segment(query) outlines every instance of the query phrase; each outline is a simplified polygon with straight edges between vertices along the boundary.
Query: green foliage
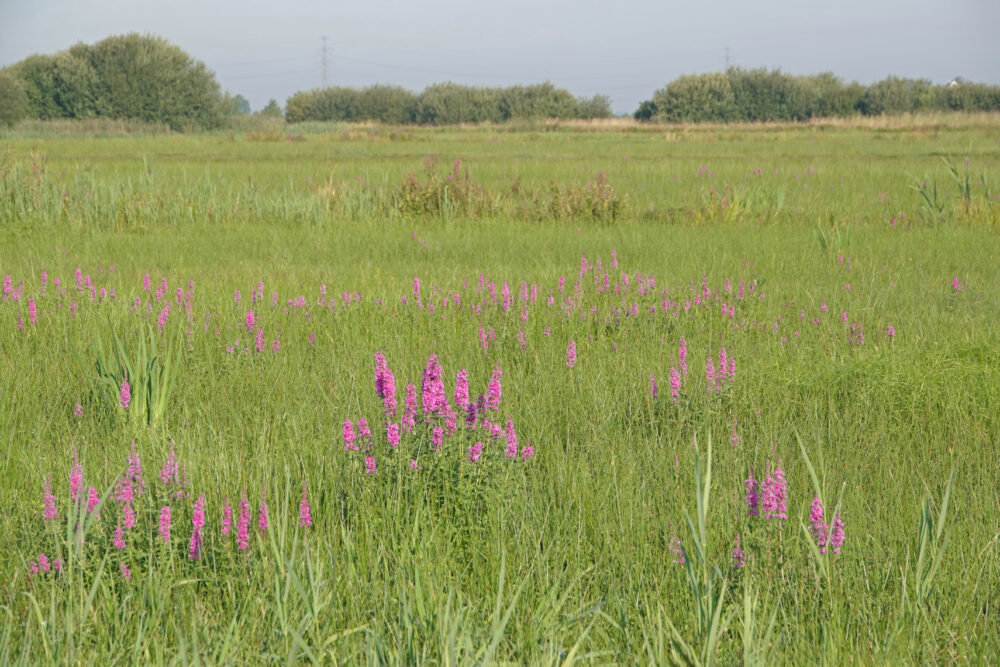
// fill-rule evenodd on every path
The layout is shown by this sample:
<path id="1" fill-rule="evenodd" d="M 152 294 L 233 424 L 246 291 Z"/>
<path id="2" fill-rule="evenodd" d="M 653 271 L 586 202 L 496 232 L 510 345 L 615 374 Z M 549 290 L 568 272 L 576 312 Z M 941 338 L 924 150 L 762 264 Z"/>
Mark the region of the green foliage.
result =
<path id="1" fill-rule="evenodd" d="M 284 113 L 281 107 L 273 97 L 259 112 L 259 115 L 270 118 L 284 118 Z"/>
<path id="2" fill-rule="evenodd" d="M 858 113 L 869 115 L 897 114 L 934 110 L 991 111 L 1000 109 L 1000 87 L 966 83 L 943 87 L 935 86 L 926 80 L 904 79 L 892 76 L 866 87 L 854 82 L 847 84 L 830 72 L 809 76 L 791 76 L 778 70 L 730 68 L 725 74 L 714 73 L 680 77 L 655 93 L 652 99 L 642 102 L 633 116 L 638 120 L 655 120 L 673 122 L 736 122 L 797 121 L 813 118 L 843 117 Z"/>
<path id="3" fill-rule="evenodd" d="M 507 118 L 501 106 L 501 93 L 500 89 L 466 86 L 448 82 L 429 86 L 419 96 L 415 118 L 418 123 L 435 125 L 456 124 L 460 123 L 501 122 Z"/>
<path id="4" fill-rule="evenodd" d="M 0 126 L 13 124 L 25 116 L 28 102 L 23 84 L 7 70 L 0 70 Z"/>
<path id="5" fill-rule="evenodd" d="M 328 88 L 296 93 L 286 101 L 286 118 L 293 123 L 308 121 L 376 121 L 389 124 L 405 124 L 446 125 L 466 123 L 498 123 L 513 120 L 558 119 L 581 118 L 586 119 L 611 117 L 610 98 L 600 95 L 589 98 L 575 99 L 569 92 L 550 83 L 502 88 L 476 87 L 447 82 L 430 85 L 419 96 L 399 87 L 377 85 L 362 89 L 344 88 Z"/>
<path id="6" fill-rule="evenodd" d="M 91 46 L 81 44 L 52 56 L 32 56 L 10 67 L 10 71 L 23 83 L 27 97 L 27 110 L 30 117 L 42 119 L 106 117 L 167 124 L 174 129 L 218 127 L 224 112 L 229 112 L 213 74 L 200 62 L 194 60 L 182 50 L 159 37 L 133 34 L 110 37 Z"/>
<path id="7" fill-rule="evenodd" d="M 589 119 L 612 118 L 612 113 L 610 96 L 598 94 L 588 98 L 581 97 L 577 99 L 577 109 L 575 117 L 582 119 Z"/>
<path id="8" fill-rule="evenodd" d="M 232 106 L 232 113 L 239 115 L 247 115 L 251 113 L 250 101 L 238 93 L 236 96 L 232 97 L 230 102 Z"/>
<path id="9" fill-rule="evenodd" d="M 183 359 L 180 350 L 179 338 L 174 335 L 173 340 L 159 340 L 163 336 L 157 336 L 150 325 L 147 330 L 141 330 L 130 346 L 112 328 L 112 339 L 106 348 L 101 334 L 94 335 L 93 352 L 96 359 L 93 378 L 96 384 L 96 394 L 101 397 L 101 404 L 115 411 L 124 413 L 127 421 L 158 427 L 163 420 L 175 385 L 179 367 Z M 127 410 L 120 403 L 120 393 L 125 379 L 130 383 L 131 401 Z"/>
<path id="10" fill-rule="evenodd" d="M 729 78 L 724 74 L 709 74 L 680 77 L 655 93 L 652 102 L 657 111 L 657 117 L 670 122 L 698 122 L 702 121 L 723 122 L 733 121 L 737 119 L 736 99 Z"/>

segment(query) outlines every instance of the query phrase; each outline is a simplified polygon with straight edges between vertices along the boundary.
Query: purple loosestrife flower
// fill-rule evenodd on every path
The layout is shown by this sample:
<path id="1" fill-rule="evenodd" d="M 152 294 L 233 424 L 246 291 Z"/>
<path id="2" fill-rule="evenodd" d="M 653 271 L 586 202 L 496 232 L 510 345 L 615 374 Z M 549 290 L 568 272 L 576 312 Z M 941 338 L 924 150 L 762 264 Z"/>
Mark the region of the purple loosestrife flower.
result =
<path id="1" fill-rule="evenodd" d="M 206 500 L 204 496 L 200 496 L 193 505 L 192 518 L 192 524 L 194 528 L 200 531 L 205 526 L 205 511 L 204 509 Z"/>
<path id="2" fill-rule="evenodd" d="M 132 576 L 129 567 L 123 561 L 120 565 L 120 573 L 122 578 L 126 580 L 130 580 Z"/>
<path id="3" fill-rule="evenodd" d="M 49 520 L 56 519 L 58 516 L 56 505 L 56 499 L 52 492 L 51 478 L 49 477 L 43 482 L 43 520 Z"/>
<path id="4" fill-rule="evenodd" d="M 198 528 L 194 528 L 191 537 L 189 544 L 188 557 L 193 560 L 199 560 L 200 558 L 202 547 L 202 539 L 201 530 Z"/>
<path id="5" fill-rule="evenodd" d="M 244 550 L 249 547 L 250 535 L 249 529 L 250 523 L 250 511 L 248 502 L 244 491 L 241 497 L 237 522 L 237 546 L 238 550 Z"/>
<path id="6" fill-rule="evenodd" d="M 473 462 L 477 462 L 481 459 L 483 444 L 482 442 L 477 442 L 468 450 L 468 461 Z"/>
<path id="7" fill-rule="evenodd" d="M 391 423 L 386 426 L 386 436 L 388 444 L 393 447 L 398 447 L 400 440 L 400 430 L 398 424 Z"/>
<path id="8" fill-rule="evenodd" d="M 688 374 L 687 356 L 688 350 L 685 338 L 681 338 L 679 346 L 679 365 L 683 376 Z"/>
<path id="9" fill-rule="evenodd" d="M 709 391 L 710 390 L 715 389 L 717 386 L 715 377 L 716 373 L 712 357 L 708 356 L 706 363 L 706 370 L 705 375 Z"/>
<path id="10" fill-rule="evenodd" d="M 507 446 L 505 450 L 505 456 L 508 458 L 516 458 L 518 451 L 518 440 L 515 429 L 513 420 L 508 420 L 506 423 L 506 438 Z"/>
<path id="11" fill-rule="evenodd" d="M 377 468 L 377 464 L 375 458 L 372 456 L 367 456 L 365 460 L 365 473 L 371 475 L 376 474 Z"/>
<path id="12" fill-rule="evenodd" d="M 436 355 L 432 355 L 428 360 L 423 374 L 421 388 L 423 413 L 428 414 L 441 411 L 446 401 L 442 376 L 442 368 Z"/>
<path id="13" fill-rule="evenodd" d="M 162 484 L 167 485 L 175 483 L 177 479 L 177 473 L 178 469 L 176 459 L 173 442 L 171 442 L 169 455 L 162 465 L 160 473 L 160 480 Z"/>
<path id="14" fill-rule="evenodd" d="M 521 456 L 522 462 L 530 458 L 534 455 L 534 449 L 532 445 L 527 445 L 522 448 L 521 452 Z"/>
<path id="15" fill-rule="evenodd" d="M 223 508 L 223 514 L 221 531 L 223 535 L 228 535 L 231 531 L 233 523 L 232 522 L 232 508 L 228 498 L 226 498 Z"/>
<path id="16" fill-rule="evenodd" d="M 444 436 L 444 429 L 439 426 L 434 426 L 432 430 L 432 446 L 436 449 L 440 449 L 443 444 Z"/>
<path id="17" fill-rule="evenodd" d="M 740 543 L 740 536 L 737 534 L 735 546 L 732 553 L 734 561 L 734 568 L 738 569 L 743 567 L 745 563 L 745 555 Z"/>
<path id="18" fill-rule="evenodd" d="M 169 505 L 166 505 L 161 508 L 159 520 L 159 533 L 164 543 L 169 543 L 171 523 L 171 509 Z"/>
<path id="19" fill-rule="evenodd" d="M 117 480 L 115 488 L 115 501 L 121 503 L 129 503 L 133 501 L 134 497 L 134 491 L 131 479 L 127 476 Z"/>
<path id="20" fill-rule="evenodd" d="M 376 395 L 380 398 L 385 398 L 384 385 L 384 375 L 387 368 L 387 363 L 385 357 L 381 352 L 377 352 L 375 356 L 375 387 Z"/>
<path id="21" fill-rule="evenodd" d="M 450 404 L 445 404 L 445 431 L 448 436 L 454 435 L 457 429 L 457 414 L 452 408 Z"/>
<path id="22" fill-rule="evenodd" d="M 249 333 L 253 334 L 256 321 L 255 315 L 253 309 L 248 309 L 245 320 L 246 327 Z"/>
<path id="23" fill-rule="evenodd" d="M 829 543 L 833 550 L 834 554 L 839 555 L 845 538 L 844 524 L 839 513 L 839 511 L 835 516 L 831 531 L 830 532 Z"/>
<path id="24" fill-rule="evenodd" d="M 343 423 L 343 429 L 342 433 L 345 446 L 345 451 L 358 450 L 358 446 L 356 444 L 356 436 L 353 422 L 350 420 L 345 420 Z"/>
<path id="25" fill-rule="evenodd" d="M 498 367 L 493 370 L 488 387 L 487 395 L 485 401 L 485 408 L 494 411 L 499 409 L 502 393 L 501 379 L 502 375 L 502 370 Z"/>
<path id="26" fill-rule="evenodd" d="M 100 501 L 97 490 L 94 486 L 90 486 L 88 490 L 87 508 L 88 514 L 94 512 Z"/>
<path id="27" fill-rule="evenodd" d="M 128 383 L 128 378 L 125 378 L 122 382 L 121 392 L 118 396 L 118 400 L 122 406 L 122 410 L 128 410 L 128 406 L 132 401 L 132 389 Z"/>
<path id="28" fill-rule="evenodd" d="M 125 529 L 132 529 L 135 525 L 135 513 L 131 503 L 125 503 L 122 508 L 123 516 L 123 524 Z"/>
<path id="29" fill-rule="evenodd" d="M 568 346 L 566 350 L 566 366 L 572 369 L 575 365 L 577 356 L 576 349 L 575 341 L 571 339 Z"/>
<path id="30" fill-rule="evenodd" d="M 371 437 L 371 432 L 366 419 L 364 418 L 360 418 L 357 423 L 358 438 L 366 442 L 370 441 Z"/>
<path id="31" fill-rule="evenodd" d="M 33 298 L 29 298 L 28 310 L 29 322 L 33 324 L 37 324 L 37 313 L 36 306 L 35 302 Z"/>
<path id="32" fill-rule="evenodd" d="M 759 512 L 760 496 L 760 486 L 757 480 L 756 481 L 752 474 L 745 480 L 745 492 L 747 511 L 748 516 L 758 516 Z"/>
<path id="33" fill-rule="evenodd" d="M 678 402 L 681 385 L 681 375 L 676 368 L 671 367 L 669 378 L 670 387 L 672 402 Z"/>
<path id="34" fill-rule="evenodd" d="M 681 541 L 677 537 L 673 537 L 670 542 L 669 546 L 670 550 L 674 555 L 673 564 L 683 564 L 687 561 L 683 550 Z"/>
<path id="35" fill-rule="evenodd" d="M 114 532 L 113 537 L 113 545 L 115 549 L 122 550 L 125 548 L 124 535 L 124 531 L 122 527 L 121 520 L 119 519 Z"/>
<path id="36" fill-rule="evenodd" d="M 779 461 L 778 468 L 763 482 L 762 497 L 762 508 L 764 512 L 764 518 L 770 519 L 775 518 L 782 520 L 787 519 L 786 506 L 787 496 L 785 476 Z"/>
<path id="37" fill-rule="evenodd" d="M 299 527 L 307 527 L 312 526 L 311 510 L 307 495 L 306 483 L 303 479 L 302 494 L 299 507 Z"/>
<path id="38" fill-rule="evenodd" d="M 127 458 L 128 464 L 127 474 L 131 484 L 135 496 L 141 495 L 145 489 L 145 483 L 143 479 L 142 466 L 140 457 L 136 449 L 134 438 L 131 444 L 130 452 Z"/>
<path id="39" fill-rule="evenodd" d="M 417 389 L 415 385 L 411 383 L 406 386 L 406 393 L 404 407 L 404 411 L 401 426 L 403 432 L 409 432 L 413 430 L 415 426 L 415 422 L 417 405 Z"/>
<path id="40" fill-rule="evenodd" d="M 828 537 L 828 527 L 824 520 L 824 509 L 821 501 L 818 497 L 813 500 L 811 504 L 809 517 L 811 525 L 811 531 L 821 554 L 825 554 Z"/>
<path id="41" fill-rule="evenodd" d="M 383 402 L 384 410 L 386 418 L 395 418 L 397 407 L 395 380 L 394 375 L 390 369 L 386 368 L 384 373 L 383 382 L 383 389 L 384 393 Z"/>
<path id="42" fill-rule="evenodd" d="M 70 488 L 72 501 L 77 502 L 81 493 L 83 482 L 83 474 L 82 467 L 79 461 L 77 449 L 74 447 L 74 464 L 70 474 Z"/>
<path id="43" fill-rule="evenodd" d="M 82 405 L 78 402 L 76 404 L 74 408 L 74 417 L 78 417 L 82 416 L 83 410 Z"/>
<path id="44" fill-rule="evenodd" d="M 262 498 L 258 514 L 258 531 L 262 536 L 266 534 L 269 527 L 269 519 L 268 515 L 269 509 L 264 492 L 265 491 L 262 487 Z"/>
<path id="45" fill-rule="evenodd" d="M 255 348 L 257 352 L 264 352 L 266 345 L 266 341 L 264 335 L 264 331 L 262 327 L 258 327 L 256 335 Z"/>
<path id="46" fill-rule="evenodd" d="M 454 396 L 455 404 L 457 408 L 464 408 L 469 402 L 469 394 L 468 375 L 465 368 L 458 370 L 456 377 L 456 382 Z"/>

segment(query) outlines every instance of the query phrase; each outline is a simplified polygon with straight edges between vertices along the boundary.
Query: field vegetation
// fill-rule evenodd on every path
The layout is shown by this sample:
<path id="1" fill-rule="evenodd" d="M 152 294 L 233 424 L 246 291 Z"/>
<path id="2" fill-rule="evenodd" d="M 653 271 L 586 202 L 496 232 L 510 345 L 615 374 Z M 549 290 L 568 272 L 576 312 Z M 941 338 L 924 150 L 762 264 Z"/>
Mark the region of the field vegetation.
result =
<path id="1" fill-rule="evenodd" d="M 262 122 L 239 131 L 178 135 L 168 128 L 103 122 L 22 125 L 2 135 L 0 159 L 0 553 L 0 663 L 244 662 L 747 664 L 992 662 L 1000 658 L 1000 351 L 999 122 L 994 115 L 937 115 L 789 124 L 672 125 L 619 120 L 544 122 L 466 127 Z"/>

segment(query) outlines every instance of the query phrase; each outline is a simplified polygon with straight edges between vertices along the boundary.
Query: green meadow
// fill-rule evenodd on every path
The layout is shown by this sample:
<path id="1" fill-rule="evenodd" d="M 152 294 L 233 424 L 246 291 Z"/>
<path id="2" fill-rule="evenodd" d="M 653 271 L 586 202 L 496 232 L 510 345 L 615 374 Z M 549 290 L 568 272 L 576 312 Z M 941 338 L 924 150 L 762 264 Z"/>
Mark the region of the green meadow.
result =
<path id="1" fill-rule="evenodd" d="M 996 115 L 938 115 L 783 125 L 642 125 L 624 121 L 544 123 L 438 128 L 303 124 L 191 135 L 130 132 L 112 123 L 23 126 L 0 136 L 0 645 L 1 663 L 748 664 L 995 662 L 1000 654 L 1000 122 Z M 395 409 L 376 380 L 377 368 L 392 369 Z"/>

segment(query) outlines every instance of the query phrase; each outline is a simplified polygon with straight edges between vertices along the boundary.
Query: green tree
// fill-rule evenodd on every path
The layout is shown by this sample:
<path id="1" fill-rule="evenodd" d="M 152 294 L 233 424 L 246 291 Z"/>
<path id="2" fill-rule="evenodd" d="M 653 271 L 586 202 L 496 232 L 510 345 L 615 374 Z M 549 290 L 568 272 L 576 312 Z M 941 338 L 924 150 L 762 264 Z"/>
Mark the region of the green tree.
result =
<path id="1" fill-rule="evenodd" d="M 398 86 L 375 85 L 359 91 L 358 100 L 358 119 L 379 121 L 384 123 L 399 124 L 406 124 L 414 122 L 417 108 L 417 97 L 411 92 Z"/>
<path id="2" fill-rule="evenodd" d="M 0 70 L 0 125 L 11 125 L 25 116 L 27 108 L 27 98 L 23 84 L 13 75 L 5 70 Z"/>
<path id="3" fill-rule="evenodd" d="M 279 118 L 283 118 L 283 112 L 280 106 L 275 99 L 270 99 L 266 105 L 259 111 L 260 115 L 266 117 Z"/>
<path id="4" fill-rule="evenodd" d="M 737 119 L 735 99 L 728 77 L 720 72 L 680 77 L 655 93 L 652 101 L 660 117 L 670 122 L 697 122 L 704 121 L 727 122 Z"/>
<path id="5" fill-rule="evenodd" d="M 201 62 L 195 60 L 179 48 L 156 36 L 132 34 L 110 37 L 94 45 L 89 52 L 91 64 L 100 82 L 97 104 L 104 114 L 117 118 L 132 118 L 152 122 L 164 123 L 176 129 L 194 126 L 204 128 L 217 127 L 222 121 L 222 95 L 213 73 Z"/>
<path id="6" fill-rule="evenodd" d="M 577 106 L 576 117 L 583 119 L 610 118 L 612 115 L 610 97 L 598 94 L 590 98 L 577 98 Z"/>
<path id="7" fill-rule="evenodd" d="M 249 115 L 251 112 L 251 106 L 249 100 L 240 94 L 238 94 L 231 98 L 232 112 L 238 115 Z"/>
<path id="8" fill-rule="evenodd" d="M 506 119 L 500 108 L 499 98 L 502 93 L 499 89 L 468 86 L 447 82 L 429 86 L 419 95 L 415 117 L 417 123 L 438 125 L 464 123 L 500 122 Z"/>

